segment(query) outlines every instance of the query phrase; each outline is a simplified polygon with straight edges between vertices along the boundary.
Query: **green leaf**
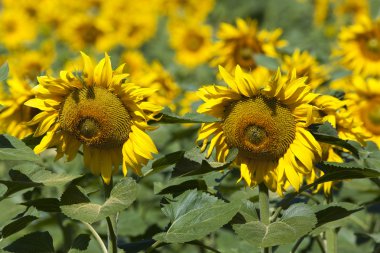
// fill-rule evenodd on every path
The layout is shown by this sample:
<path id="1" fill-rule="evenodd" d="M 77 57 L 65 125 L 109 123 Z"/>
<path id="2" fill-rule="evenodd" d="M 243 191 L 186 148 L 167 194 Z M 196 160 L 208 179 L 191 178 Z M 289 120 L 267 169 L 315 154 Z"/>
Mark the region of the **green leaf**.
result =
<path id="1" fill-rule="evenodd" d="M 36 208 L 37 210 L 47 212 L 59 212 L 61 211 L 59 206 L 60 204 L 59 200 L 55 198 L 40 198 L 42 199 L 31 200 L 23 203 L 21 204 L 29 207 L 32 206 Z"/>
<path id="2" fill-rule="evenodd" d="M 354 156 L 359 157 L 359 152 L 356 146 L 352 145 L 353 144 L 349 141 L 340 139 L 337 134 L 337 133 L 336 129 L 328 122 L 326 122 L 322 124 L 315 124 L 310 126 L 310 130 L 313 135 L 317 141 L 323 142 L 326 143 L 333 145 L 339 146 L 348 150 L 352 152 Z"/>
<path id="3" fill-rule="evenodd" d="M 279 63 L 277 59 L 272 57 L 267 56 L 263 54 L 256 54 L 254 55 L 254 59 L 256 63 L 256 64 L 267 68 L 271 70 L 277 70 L 279 66 Z"/>
<path id="4" fill-rule="evenodd" d="M 86 234 L 79 234 L 75 239 L 68 253 L 79 253 L 85 251 L 88 247 L 90 240 L 91 240 L 90 235 Z"/>
<path id="5" fill-rule="evenodd" d="M 229 154 L 227 157 L 226 162 L 222 163 L 213 161 L 205 158 L 205 154 L 201 152 L 199 148 L 194 148 L 185 152 L 182 158 L 177 161 L 176 165 L 173 170 L 172 175 L 173 177 L 184 176 L 188 176 L 204 174 L 215 171 L 219 171 L 223 170 L 229 166 L 233 161 L 236 157 L 238 153 L 238 149 L 231 149 Z"/>
<path id="6" fill-rule="evenodd" d="M 103 205 L 92 203 L 90 202 L 78 203 L 67 205 L 62 205 L 61 209 L 64 214 L 71 218 L 90 223 L 96 222 L 116 213 L 123 210 L 131 205 L 135 201 L 137 193 L 137 184 L 133 179 L 128 177 L 120 180 L 114 187 L 111 192 L 110 196 Z M 68 195 L 64 193 L 65 198 L 68 198 Z"/>
<path id="7" fill-rule="evenodd" d="M 318 234 L 328 229 L 338 227 L 342 224 L 338 222 L 335 222 L 345 218 L 353 213 L 357 212 L 362 210 L 364 208 L 354 204 L 346 202 L 340 202 L 338 203 L 331 203 L 327 205 L 319 205 L 313 207 L 315 213 L 318 221 L 314 230 L 313 231 L 314 235 Z"/>
<path id="8" fill-rule="evenodd" d="M 22 161 L 41 162 L 41 161 L 40 157 L 35 154 L 32 149 L 25 145 L 23 142 L 16 138 L 6 134 L 2 134 L 1 136 L 0 134 L 0 161 Z"/>
<path id="9" fill-rule="evenodd" d="M 31 223 L 33 221 L 37 219 L 38 219 L 38 217 L 30 215 L 26 215 L 11 222 L 4 226 L 1 232 L 1 237 L 4 238 L 5 238 L 21 230 Z"/>
<path id="10" fill-rule="evenodd" d="M 32 252 L 45 253 L 54 253 L 55 251 L 53 245 L 53 240 L 49 232 L 44 231 L 46 232 L 34 232 L 26 235 L 16 240 L 6 247 L 3 249 L 10 252 L 19 253 L 28 253 Z"/>
<path id="11" fill-rule="evenodd" d="M 353 167 L 350 167 L 356 165 L 351 163 L 345 163 L 324 162 L 319 164 L 320 169 L 324 171 L 324 175 L 316 180 L 312 185 L 315 185 L 331 181 L 336 181 L 349 179 L 368 178 L 375 178 L 380 176 L 380 172 L 375 170 L 369 169 L 365 169 Z"/>
<path id="12" fill-rule="evenodd" d="M 246 221 L 247 222 L 255 221 L 259 221 L 259 217 L 256 209 L 254 204 L 250 201 L 245 201 L 241 207 L 239 211 L 240 215 L 241 213 L 242 215 Z"/>
<path id="13" fill-rule="evenodd" d="M 63 186 L 75 179 L 81 177 L 81 175 L 75 175 L 60 173 L 59 174 L 45 169 L 35 164 L 21 164 L 14 167 L 13 166 L 13 170 L 16 170 L 20 172 L 26 176 L 32 181 L 38 183 L 40 183 L 46 186 L 52 186 L 56 187 L 59 186 Z"/>
<path id="14" fill-rule="evenodd" d="M 2 64 L 0 68 L 0 82 L 7 80 L 9 72 L 9 66 L 7 62 L 6 62 Z"/>
<path id="15" fill-rule="evenodd" d="M 178 151 L 171 153 L 164 156 L 155 160 L 152 164 L 151 167 L 151 169 L 146 172 L 144 176 L 146 176 L 159 172 L 168 167 L 178 162 L 183 156 L 185 152 L 186 151 Z"/>
<path id="16" fill-rule="evenodd" d="M 159 120 L 158 122 L 162 124 L 163 123 L 207 123 L 216 122 L 220 121 L 220 120 L 214 117 L 204 114 L 192 113 L 188 113 L 183 116 L 176 115 L 167 108 L 164 108 L 158 116 Z"/>
<path id="17" fill-rule="evenodd" d="M 265 247 L 269 247 L 291 243 L 310 232 L 316 224 L 317 220 L 312 209 L 308 205 L 302 204 L 294 204 L 285 211 L 281 219 L 273 223 L 266 225 L 259 221 L 253 221 L 243 224 L 235 224 L 233 227 L 238 236 L 255 246 Z"/>
<path id="18" fill-rule="evenodd" d="M 200 239 L 210 233 L 215 231 L 230 221 L 240 208 L 240 203 L 226 203 L 210 195 L 193 190 L 184 193 L 172 202 L 166 205 L 162 210 L 166 216 L 170 218 L 171 224 L 167 231 L 156 235 L 152 238 L 156 240 L 169 243 L 182 243 Z"/>
<path id="19" fill-rule="evenodd" d="M 197 179 L 190 177 L 183 177 L 185 178 L 180 178 L 169 181 L 170 182 L 165 184 L 159 183 L 155 183 L 154 186 L 154 193 L 159 195 L 166 194 L 171 194 L 178 195 L 188 190 L 193 189 L 201 190 L 206 191 L 207 189 L 207 185 L 205 181 L 201 179 Z"/>

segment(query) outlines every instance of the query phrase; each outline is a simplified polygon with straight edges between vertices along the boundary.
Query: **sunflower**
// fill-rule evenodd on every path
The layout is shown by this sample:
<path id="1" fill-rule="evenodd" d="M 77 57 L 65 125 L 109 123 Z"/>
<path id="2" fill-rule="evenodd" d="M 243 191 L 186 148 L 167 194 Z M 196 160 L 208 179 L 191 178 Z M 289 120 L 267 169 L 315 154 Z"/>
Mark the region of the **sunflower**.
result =
<path id="1" fill-rule="evenodd" d="M 40 109 L 42 112 L 36 115 L 28 124 L 39 124 L 33 136 L 41 136 L 46 134 L 34 150 L 38 154 L 50 147 L 57 146 L 57 159 L 66 154 L 68 160 L 72 160 L 76 155 L 81 145 L 83 146 L 83 154 L 85 167 L 91 170 L 93 174 L 102 176 L 104 182 L 108 184 L 112 178 L 112 174 L 117 172 L 120 163 L 122 163 L 122 171 L 125 176 L 129 168 L 141 176 L 141 168 L 152 157 L 152 153 L 157 153 L 156 147 L 145 131 L 154 129 L 146 123 L 153 118 L 162 108 L 145 100 L 156 90 L 149 88 L 142 88 L 126 81 L 128 74 L 123 73 L 124 64 L 112 71 L 110 58 L 107 54 L 94 68 L 89 56 L 82 53 L 84 67 L 81 75 L 61 70 L 59 78 L 44 76 L 38 78 L 39 84 L 33 89 L 35 94 L 36 98 L 28 100 L 25 105 Z"/>
<path id="2" fill-rule="evenodd" d="M 17 48 L 31 42 L 35 39 L 37 34 L 37 30 L 35 22 L 27 16 L 27 14 L 20 10 L 16 9 L 5 9 L 1 11 L 0 20 L 0 42 L 8 48 Z"/>
<path id="3" fill-rule="evenodd" d="M 235 70 L 235 76 L 231 76 L 223 67 L 219 68 L 222 77 L 229 87 L 219 86 L 207 86 L 200 89 L 198 93 L 204 102 L 198 109 L 198 113 L 205 113 L 220 119 L 220 121 L 211 123 L 203 123 L 197 141 L 203 140 L 202 150 L 206 149 L 209 139 L 210 143 L 207 153 L 208 157 L 215 151 L 217 161 L 223 162 L 231 148 L 238 148 L 238 155 L 235 161 L 240 166 L 241 176 L 250 187 L 263 182 L 271 190 L 282 194 L 286 185 L 290 184 L 298 191 L 303 181 L 303 176 L 312 172 L 314 162 L 322 156 L 322 150 L 319 144 L 308 130 L 307 126 L 320 120 L 311 103 L 318 95 L 311 92 L 311 88 L 305 84 L 306 77 L 297 78 L 294 70 L 288 77 L 282 77 L 280 71 L 264 82 L 255 78 L 252 74 L 245 73 L 238 65 Z"/>
<path id="4" fill-rule="evenodd" d="M 360 74 L 366 76 L 372 75 L 375 76 L 380 76 L 380 19 L 372 20 L 366 16 L 362 16 L 353 26 L 343 27 L 338 36 L 338 42 L 339 48 L 334 51 L 333 55 L 340 57 L 340 63 L 345 67 L 351 70 L 356 74 Z"/>
<path id="5" fill-rule="evenodd" d="M 328 74 L 326 68 L 318 63 L 315 57 L 311 55 L 306 51 L 302 52 L 297 48 L 291 56 L 287 55 L 283 57 L 283 61 L 281 67 L 281 69 L 288 73 L 293 69 L 297 69 L 297 75 L 300 77 L 307 76 L 308 78 L 306 82 L 309 85 L 314 89 L 318 87 L 325 82 L 328 78 Z"/>
<path id="6" fill-rule="evenodd" d="M 162 2 L 161 9 L 164 14 L 167 14 L 171 20 L 185 19 L 192 18 L 200 22 L 204 21 L 207 16 L 213 8 L 215 4 L 215 0 L 206 0 L 202 1 L 194 0 L 185 0 L 187 1 L 179 0 L 163 0 Z"/>
<path id="7" fill-rule="evenodd" d="M 277 29 L 272 32 L 265 30 L 259 31 L 258 28 L 257 22 L 253 21 L 245 21 L 242 19 L 237 19 L 236 23 L 236 27 L 226 23 L 222 23 L 219 29 L 217 36 L 219 40 L 216 45 L 216 54 L 215 59 L 211 62 L 213 66 L 221 65 L 229 71 L 233 71 L 236 65 L 240 65 L 244 70 L 249 71 L 254 70 L 257 66 L 254 58 L 255 54 L 262 54 L 273 57 L 278 57 L 278 48 L 285 46 L 288 42 L 279 39 L 282 33 L 282 29 Z"/>
<path id="8" fill-rule="evenodd" d="M 315 99 L 312 103 L 313 104 L 320 109 L 320 113 L 323 118 L 323 122 L 328 122 L 336 129 L 339 137 L 344 140 L 354 140 L 363 144 L 364 144 L 366 139 L 370 137 L 363 128 L 363 124 L 354 117 L 351 111 L 346 108 L 353 102 L 346 99 L 342 100 L 328 95 L 321 95 Z M 321 143 L 322 151 L 322 161 L 341 163 L 344 162 L 339 154 L 342 150 L 332 144 Z M 330 195 L 334 181 L 330 181 L 322 184 L 318 184 L 315 190 L 317 192 L 322 189 L 326 195 Z M 307 179 L 308 183 L 311 183 L 324 174 L 324 173 L 316 168 L 315 167 Z"/>
<path id="9" fill-rule="evenodd" d="M 21 79 L 15 78 L 6 80 L 9 88 L 9 92 L 3 91 L 1 92 L 0 103 L 3 107 L 0 111 L 0 130 L 2 133 L 6 133 L 21 139 L 33 133 L 33 127 L 26 125 L 26 122 L 30 121 L 39 111 L 24 105 L 24 102 L 32 98 L 33 97 L 32 88 L 29 84 Z"/>
<path id="10" fill-rule="evenodd" d="M 361 76 L 354 76 L 352 79 L 352 88 L 348 89 L 346 96 L 349 101 L 348 108 L 352 113 L 356 120 L 363 123 L 363 130 L 366 135 L 371 137 L 367 139 L 374 142 L 380 147 L 380 80 L 377 78 L 365 78 Z"/>
<path id="11" fill-rule="evenodd" d="M 190 21 L 184 22 L 174 22 L 169 24 L 170 43 L 176 54 L 175 59 L 177 62 L 190 68 L 192 68 L 207 62 L 212 56 L 212 44 L 211 42 L 212 30 L 211 26 L 203 24 L 198 24 L 198 22 L 194 22 Z"/>

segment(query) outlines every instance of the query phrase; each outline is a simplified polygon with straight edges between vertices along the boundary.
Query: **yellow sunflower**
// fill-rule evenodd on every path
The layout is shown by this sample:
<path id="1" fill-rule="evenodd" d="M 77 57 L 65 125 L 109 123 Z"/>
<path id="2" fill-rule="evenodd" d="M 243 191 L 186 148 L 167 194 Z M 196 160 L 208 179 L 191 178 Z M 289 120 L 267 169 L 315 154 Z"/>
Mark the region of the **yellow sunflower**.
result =
<path id="1" fill-rule="evenodd" d="M 236 23 L 236 27 L 226 23 L 222 23 L 219 29 L 217 36 L 219 40 L 216 45 L 215 58 L 211 63 L 215 66 L 220 65 L 227 69 L 227 71 L 233 71 L 236 65 L 240 65 L 244 70 L 249 71 L 254 70 L 257 66 L 254 58 L 255 54 L 262 54 L 273 57 L 278 57 L 278 49 L 286 45 L 288 43 L 284 40 L 279 40 L 283 30 L 278 28 L 272 32 L 265 30 L 259 31 L 258 28 L 257 22 L 253 21 L 245 21 L 242 19 L 237 19 Z"/>
<path id="2" fill-rule="evenodd" d="M 297 69 L 297 76 L 301 77 L 306 76 L 309 78 L 305 82 L 314 89 L 318 87 L 325 82 L 328 78 L 328 73 L 325 67 L 321 65 L 317 62 L 316 58 L 311 55 L 306 51 L 302 52 L 297 48 L 292 55 L 287 55 L 283 57 L 283 61 L 281 67 L 281 69 L 288 73 L 293 69 Z"/>
<path id="3" fill-rule="evenodd" d="M 349 101 L 348 108 L 352 113 L 356 120 L 363 123 L 363 129 L 365 134 L 371 138 L 367 139 L 374 142 L 380 147 L 380 80 L 376 78 L 364 78 L 361 76 L 354 76 L 352 79 L 353 88 L 347 92 L 346 96 Z"/>
<path id="4" fill-rule="evenodd" d="M 215 4 L 215 0 L 206 0 L 202 1 L 194 0 L 185 0 L 187 1 L 179 0 L 163 0 L 162 2 L 161 9 L 164 14 L 167 14 L 171 20 L 186 19 L 192 18 L 200 22 L 204 21 L 207 16 L 213 8 Z"/>
<path id="5" fill-rule="evenodd" d="M 213 52 L 212 51 L 213 48 L 211 40 L 212 32 L 212 28 L 211 26 L 188 20 L 189 21 L 183 22 L 174 22 L 169 24 L 170 43 L 176 54 L 174 59 L 179 63 L 191 68 L 195 67 L 199 65 L 207 62 L 211 57 Z"/>
<path id="6" fill-rule="evenodd" d="M 17 78 L 13 78 L 7 80 L 9 92 L 3 91 L 0 94 L 0 103 L 3 107 L 0 111 L 0 131 L 16 137 L 21 139 L 33 133 L 33 128 L 25 124 L 30 121 L 39 111 L 24 105 L 24 102 L 32 98 L 33 97 L 32 88 L 29 84 L 22 80 Z"/>
<path id="7" fill-rule="evenodd" d="M 24 45 L 30 43 L 35 39 L 37 34 L 37 30 L 35 22 L 28 17 L 27 14 L 20 10 L 16 9 L 5 9 L 1 11 L 0 18 L 0 43 L 4 44 L 7 48 L 11 48 L 11 49 L 23 46 Z"/>
<path id="8" fill-rule="evenodd" d="M 380 19 L 372 20 L 366 16 L 362 16 L 353 26 L 343 27 L 338 36 L 338 42 L 339 48 L 333 52 L 334 55 L 340 57 L 340 63 L 345 67 L 351 70 L 356 74 L 360 74 L 366 76 L 372 75 L 375 76 L 380 76 Z"/>
<path id="9" fill-rule="evenodd" d="M 364 144 L 366 139 L 370 137 L 366 132 L 361 122 L 354 118 L 351 111 L 346 108 L 352 103 L 348 100 L 343 100 L 327 95 L 321 95 L 315 99 L 312 103 L 313 104 L 320 109 L 320 113 L 323 118 L 323 122 L 329 122 L 337 131 L 339 138 L 346 140 L 354 140 Z M 326 143 L 321 143 L 322 151 L 322 161 L 343 163 L 343 160 L 336 151 L 340 149 L 338 148 Z M 317 186 L 315 192 L 323 189 L 325 195 L 329 195 L 334 182 L 330 181 Z M 324 173 L 316 168 L 314 169 L 307 179 L 308 183 L 311 183 L 324 174 Z"/>
<path id="10" fill-rule="evenodd" d="M 39 124 L 33 136 L 41 136 L 46 134 L 34 150 L 37 154 L 54 145 L 57 149 L 57 159 L 66 154 L 68 160 L 73 160 L 82 144 L 85 167 L 91 170 L 93 174 L 102 176 L 104 182 L 108 184 L 121 163 L 123 174 L 127 175 L 127 170 L 131 168 L 137 174 L 141 175 L 141 168 L 152 157 L 152 153 L 157 153 L 156 147 L 145 131 L 154 129 L 146 123 L 153 118 L 162 108 L 145 100 L 156 90 L 149 88 L 142 88 L 126 81 L 128 74 L 123 73 L 124 64 L 112 71 L 110 58 L 107 54 L 94 68 L 89 57 L 82 53 L 84 67 L 81 75 L 61 70 L 59 78 L 44 76 L 38 78 L 39 84 L 33 89 L 35 94 L 36 98 L 27 101 L 25 105 L 40 109 L 42 112 L 36 115 L 28 124 Z"/>
<path id="11" fill-rule="evenodd" d="M 175 110 L 175 105 L 174 101 L 180 91 L 179 87 L 170 73 L 166 71 L 162 65 L 158 62 L 153 62 L 148 68 L 136 74 L 132 81 L 142 87 L 151 88 L 157 90 L 147 100 L 151 102 L 163 106 L 167 106 L 173 110 Z"/>
<path id="12" fill-rule="evenodd" d="M 223 162 L 231 148 L 237 148 L 239 152 L 235 162 L 240 165 L 241 177 L 250 187 L 264 182 L 268 188 L 281 194 L 288 183 L 298 191 L 304 176 L 312 173 L 314 161 L 322 156 L 322 150 L 319 144 L 307 129 L 308 125 L 320 121 L 314 107 L 310 104 L 318 95 L 311 92 L 311 87 L 305 84 L 306 77 L 296 79 L 295 70 L 286 78 L 281 76 L 280 71 L 274 76 L 264 82 L 256 79 L 250 74 L 244 72 L 238 65 L 235 70 L 235 76 L 231 76 L 224 68 L 220 66 L 220 74 L 229 87 L 219 86 L 207 86 L 200 89 L 198 93 L 204 103 L 198 109 L 198 113 L 205 113 L 220 119 L 219 123 L 203 123 L 197 141 L 203 140 L 202 150 L 206 149 L 208 140 L 210 141 L 207 156 L 211 155 L 214 149 L 217 161 Z"/>

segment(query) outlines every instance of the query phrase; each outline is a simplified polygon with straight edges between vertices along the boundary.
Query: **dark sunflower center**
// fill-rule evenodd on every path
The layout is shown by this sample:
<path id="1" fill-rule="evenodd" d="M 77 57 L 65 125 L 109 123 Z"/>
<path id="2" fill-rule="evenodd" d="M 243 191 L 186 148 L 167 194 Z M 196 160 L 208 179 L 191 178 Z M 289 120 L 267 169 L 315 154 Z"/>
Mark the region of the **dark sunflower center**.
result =
<path id="1" fill-rule="evenodd" d="M 204 38 L 198 34 L 192 32 L 191 31 L 185 40 L 185 44 L 187 49 L 194 52 L 199 50 L 204 42 Z"/>
<path id="2" fill-rule="evenodd" d="M 369 59 L 377 61 L 380 60 L 380 36 L 376 35 L 378 33 L 372 33 L 374 34 L 363 35 L 358 38 L 359 43 L 361 51 L 362 51 L 363 55 Z"/>
<path id="3" fill-rule="evenodd" d="M 366 128 L 374 134 L 379 135 L 380 133 L 380 97 L 376 97 L 372 99 L 362 108 L 361 114 L 362 118 L 362 119 Z"/>
<path id="4" fill-rule="evenodd" d="M 101 148 L 110 148 L 120 146 L 128 139 L 132 124 L 130 115 L 120 99 L 113 93 L 103 88 L 97 87 L 88 87 L 72 92 L 66 99 L 60 112 L 60 121 L 63 131 L 73 136 L 86 145 Z"/>
<path id="5" fill-rule="evenodd" d="M 257 53 L 261 53 L 261 51 L 260 46 L 258 42 L 253 40 L 242 42 L 237 44 L 239 45 L 235 48 L 234 52 L 234 56 L 236 63 L 240 65 L 243 68 L 247 70 L 251 70 L 255 68 L 256 67 L 256 63 L 254 59 L 254 54 Z"/>
<path id="6" fill-rule="evenodd" d="M 100 30 L 94 25 L 90 23 L 86 23 L 84 24 L 83 24 L 77 28 L 77 31 L 83 41 L 87 44 L 91 44 L 96 42 L 99 37 L 104 33 Z"/>
<path id="7" fill-rule="evenodd" d="M 245 157 L 255 159 L 276 160 L 284 155 L 295 137 L 295 120 L 290 110 L 284 105 L 280 103 L 275 99 L 262 96 L 252 97 L 237 102 L 228 107 L 225 112 L 225 116 L 223 124 L 223 130 L 226 137 L 226 141 L 229 146 L 238 148 Z"/>

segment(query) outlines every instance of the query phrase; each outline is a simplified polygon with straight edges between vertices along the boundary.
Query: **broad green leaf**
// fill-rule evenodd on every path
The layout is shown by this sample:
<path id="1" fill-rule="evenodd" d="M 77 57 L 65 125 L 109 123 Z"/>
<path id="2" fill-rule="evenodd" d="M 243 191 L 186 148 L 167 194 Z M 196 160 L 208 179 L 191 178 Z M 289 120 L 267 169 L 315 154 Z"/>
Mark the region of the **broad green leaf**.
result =
<path id="1" fill-rule="evenodd" d="M 16 170 L 20 172 L 26 176 L 32 181 L 38 183 L 40 183 L 46 186 L 61 186 L 65 185 L 75 179 L 81 177 L 81 175 L 75 175 L 60 173 L 59 174 L 45 169 L 35 164 L 22 164 L 14 167 L 13 170 Z"/>
<path id="2" fill-rule="evenodd" d="M 30 215 L 26 215 L 11 222 L 4 226 L 1 232 L 1 237 L 4 238 L 5 238 L 23 229 L 24 228 L 33 221 L 37 219 L 38 219 L 38 217 Z"/>
<path id="3" fill-rule="evenodd" d="M 267 56 L 263 54 L 256 54 L 254 55 L 254 59 L 256 63 L 256 64 L 267 68 L 271 70 L 277 70 L 278 66 L 279 68 L 279 63 L 277 59 L 272 57 Z"/>
<path id="4" fill-rule="evenodd" d="M 166 108 L 158 115 L 159 121 L 159 123 L 202 123 L 217 122 L 220 120 L 218 119 L 213 117 L 205 114 L 192 113 L 188 113 L 183 116 L 176 115 L 167 108 Z"/>
<path id="5" fill-rule="evenodd" d="M 21 204 L 29 207 L 31 206 L 35 207 L 37 210 L 47 212 L 60 212 L 60 206 L 59 208 L 60 203 L 58 199 L 54 198 L 40 198 L 42 199 L 37 199 L 28 201 Z"/>
<path id="6" fill-rule="evenodd" d="M 359 157 L 359 152 L 356 146 L 352 145 L 352 142 L 345 140 L 343 140 L 338 137 L 336 129 L 330 124 L 330 123 L 326 122 L 325 123 L 312 125 L 310 127 L 311 132 L 316 139 L 318 141 L 334 145 L 339 146 L 353 152 L 351 153 L 357 157 Z"/>
<path id="7" fill-rule="evenodd" d="M 23 142 L 16 138 L 6 134 L 2 134 L 1 136 L 0 134 L 0 161 L 22 161 L 41 162 L 41 161 L 40 157 L 35 154 L 32 149 L 25 145 Z"/>
<path id="8" fill-rule="evenodd" d="M 240 203 L 226 203 L 210 195 L 193 190 L 184 193 L 172 202 L 166 205 L 162 210 L 166 216 L 170 217 L 171 224 L 167 231 L 156 235 L 154 239 L 159 241 L 171 243 L 182 243 L 200 239 L 210 233 L 215 231 L 225 224 L 229 222 L 240 208 Z"/>
<path id="9" fill-rule="evenodd" d="M 128 177 L 120 180 L 114 187 L 111 192 L 110 196 L 103 205 L 92 203 L 91 202 L 77 203 L 69 205 L 62 205 L 61 209 L 64 214 L 71 218 L 90 223 L 96 222 L 116 213 L 123 210 L 131 205 L 135 201 L 137 193 L 137 184 L 133 179 Z M 66 198 L 68 197 L 66 193 Z"/>
<path id="10" fill-rule="evenodd" d="M 317 220 L 312 210 L 308 205 L 302 204 L 295 204 L 285 210 L 281 219 L 268 225 L 266 225 L 259 221 L 253 221 L 243 224 L 237 224 L 233 226 L 235 231 L 239 237 L 256 246 L 264 247 L 268 247 L 296 242 L 295 241 L 299 238 L 307 234 L 313 229 L 317 222 Z"/>
<path id="11" fill-rule="evenodd" d="M 206 191 L 207 190 L 207 186 L 206 182 L 202 179 L 200 179 L 192 177 L 185 177 L 181 178 L 176 178 L 164 184 L 160 182 L 155 183 L 154 186 L 154 193 L 159 195 L 166 194 L 171 194 L 178 195 L 188 190 L 194 189 Z"/>
<path id="12" fill-rule="evenodd" d="M 160 171 L 178 162 L 183 156 L 185 152 L 186 151 L 178 151 L 171 153 L 157 159 L 152 163 L 151 168 L 151 169 L 146 172 L 144 176 L 147 176 Z"/>
<path id="13" fill-rule="evenodd" d="M 259 221 L 259 219 L 257 211 L 254 204 L 250 201 L 245 201 L 241 207 L 239 211 L 240 215 L 241 213 L 242 215 L 246 221 L 247 222 L 255 221 Z"/>
<path id="14" fill-rule="evenodd" d="M 86 234 L 79 234 L 75 239 L 68 253 L 77 253 L 84 252 L 88 247 L 90 240 L 91 240 L 90 235 Z"/>
<path id="15" fill-rule="evenodd" d="M 339 227 L 343 224 L 339 221 L 354 213 L 362 210 L 364 208 L 354 204 L 346 202 L 341 202 L 337 203 L 331 203 L 327 205 L 318 205 L 313 207 L 315 213 L 318 221 L 315 228 L 312 233 L 312 234 L 316 235 L 328 229 Z"/>
<path id="16" fill-rule="evenodd" d="M 45 253 L 53 253 L 55 252 L 53 244 L 53 240 L 49 232 L 44 231 L 46 232 L 34 232 L 26 235 L 16 240 L 6 247 L 3 249 L 9 252 L 20 253 L 28 253 L 32 252 Z"/>
<path id="17" fill-rule="evenodd" d="M 7 80 L 9 72 L 9 66 L 7 62 L 6 62 L 2 64 L 0 68 L 0 82 Z"/>
<path id="18" fill-rule="evenodd" d="M 173 170 L 172 175 L 173 177 L 184 176 L 188 176 L 204 174 L 214 171 L 221 171 L 228 167 L 233 161 L 236 158 L 238 151 L 237 149 L 231 149 L 229 154 L 227 157 L 226 162 L 222 163 L 213 161 L 205 158 L 205 154 L 201 152 L 199 148 L 193 148 L 192 150 L 186 151 L 182 157 L 178 160 Z"/>

